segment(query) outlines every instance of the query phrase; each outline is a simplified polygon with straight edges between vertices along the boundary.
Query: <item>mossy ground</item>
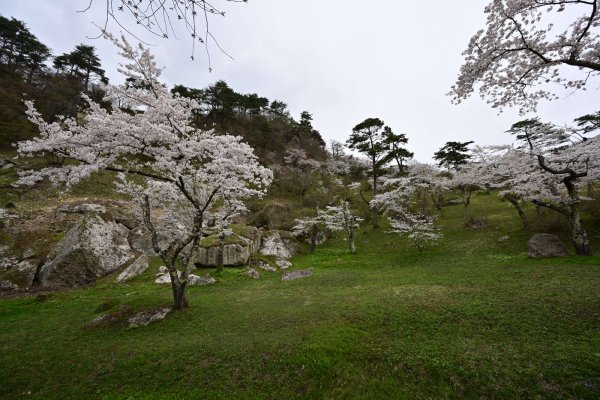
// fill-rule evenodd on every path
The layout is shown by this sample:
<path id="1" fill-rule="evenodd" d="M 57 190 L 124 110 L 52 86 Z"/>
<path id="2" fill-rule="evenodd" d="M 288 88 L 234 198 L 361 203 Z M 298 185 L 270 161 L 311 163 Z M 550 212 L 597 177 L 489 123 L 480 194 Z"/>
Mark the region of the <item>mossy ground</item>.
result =
<path id="1" fill-rule="evenodd" d="M 294 269 L 314 268 L 314 276 L 293 282 L 281 282 L 279 273 L 261 272 L 261 280 L 247 279 L 240 269 L 226 269 L 214 286 L 188 288 L 190 308 L 151 325 L 133 329 L 118 321 L 91 328 L 89 322 L 103 313 L 118 309 L 142 310 L 171 304 L 170 288 L 152 283 L 158 261 L 143 275 L 126 284 L 115 284 L 113 275 L 86 289 L 0 300 L 0 398 L 57 399 L 249 399 L 328 398 L 332 399 L 431 398 L 600 398 L 600 257 L 571 256 L 558 259 L 528 260 L 525 246 L 530 233 L 523 230 L 514 210 L 493 195 L 478 195 L 473 198 L 472 216 L 487 219 L 487 227 L 477 230 L 465 228 L 460 205 L 444 208 L 441 220 L 445 236 L 439 244 L 419 254 L 408 240 L 377 230 L 362 228 L 357 235 L 357 255 L 348 255 L 346 243 L 341 237 L 318 247 L 315 253 L 294 257 Z M 538 230 L 555 228 L 549 213 L 536 217 L 534 210 L 527 210 Z M 595 251 L 600 254 L 600 223 L 586 220 Z M 566 231 L 556 231 L 567 240 Z M 509 240 L 497 242 L 505 234 Z"/>

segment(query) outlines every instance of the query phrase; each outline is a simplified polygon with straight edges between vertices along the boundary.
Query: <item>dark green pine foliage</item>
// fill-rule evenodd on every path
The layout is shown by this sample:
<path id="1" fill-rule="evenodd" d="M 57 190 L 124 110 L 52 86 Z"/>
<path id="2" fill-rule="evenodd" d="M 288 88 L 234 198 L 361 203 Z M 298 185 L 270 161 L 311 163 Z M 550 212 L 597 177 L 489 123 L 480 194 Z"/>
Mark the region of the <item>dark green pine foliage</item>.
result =
<path id="1" fill-rule="evenodd" d="M 575 121 L 582 135 L 589 133 L 593 131 L 600 130 L 600 111 L 592 114 L 589 114 L 576 118 Z M 588 140 L 585 137 L 584 140 Z"/>
<path id="2" fill-rule="evenodd" d="M 325 148 L 326 144 L 319 131 L 315 130 L 312 124 L 313 116 L 307 111 L 303 111 L 300 116 L 300 120 L 295 131 L 296 136 L 300 140 L 311 140 L 323 148 Z"/>
<path id="3" fill-rule="evenodd" d="M 368 118 L 358 124 L 353 128 L 351 136 L 347 141 L 347 146 L 351 149 L 356 150 L 368 157 L 371 164 L 371 169 L 373 192 L 373 196 L 377 195 L 378 189 L 377 179 L 384 171 L 385 164 L 389 161 L 388 156 L 390 149 L 390 145 L 386 140 L 384 122 L 378 118 Z"/>
<path id="4" fill-rule="evenodd" d="M 472 156 L 468 153 L 470 152 L 468 146 L 474 143 L 473 141 L 461 142 L 449 141 L 438 151 L 434 155 L 434 159 L 438 161 L 438 166 L 456 170 L 460 166 L 468 163 Z"/>
<path id="5" fill-rule="evenodd" d="M 385 163 L 395 161 L 399 173 L 403 174 L 405 171 L 407 161 L 413 158 L 414 153 L 402 146 L 408 144 L 408 139 L 404 133 L 394 134 L 390 127 L 386 126 L 383 132 L 385 143 L 389 146 L 389 150 L 385 158 Z"/>
<path id="6" fill-rule="evenodd" d="M 59 56 L 55 57 L 53 65 L 58 73 L 64 73 L 81 78 L 83 90 L 89 91 L 90 87 L 90 81 L 93 77 L 97 77 L 102 82 L 108 83 L 105 72 L 101 67 L 101 63 L 96 51 L 95 47 L 82 44 L 76 46 L 72 52 L 63 54 Z"/>
<path id="7" fill-rule="evenodd" d="M 255 93 L 245 94 L 236 92 L 224 81 L 220 80 L 208 87 L 203 89 L 190 88 L 182 85 L 175 86 L 171 91 L 182 96 L 195 99 L 199 104 L 194 116 L 194 125 L 200 129 L 211 129 L 219 133 L 228 133 L 242 136 L 247 143 L 254 148 L 257 155 L 264 163 L 282 162 L 286 150 L 293 147 L 303 149 L 311 159 L 322 160 L 326 159 L 325 142 L 318 131 L 312 125 L 312 115 L 306 111 L 302 113 L 298 122 L 291 117 L 286 103 L 278 100 L 270 100 Z"/>
<path id="8" fill-rule="evenodd" d="M 0 15 L 0 64 L 3 70 L 7 72 L 20 74 L 29 84 L 32 81 L 36 73 L 43 70 L 45 61 L 50 57 L 51 53 L 49 48 L 38 40 L 37 37 L 30 32 L 25 23 L 14 18 L 9 19 Z"/>

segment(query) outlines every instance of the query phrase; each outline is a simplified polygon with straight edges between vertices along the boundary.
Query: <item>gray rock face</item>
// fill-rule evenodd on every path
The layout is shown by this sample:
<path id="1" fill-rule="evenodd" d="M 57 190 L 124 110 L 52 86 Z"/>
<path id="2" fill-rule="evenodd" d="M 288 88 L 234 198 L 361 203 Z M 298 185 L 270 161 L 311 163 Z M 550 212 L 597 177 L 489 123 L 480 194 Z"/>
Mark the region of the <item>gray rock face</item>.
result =
<path id="1" fill-rule="evenodd" d="M 5 290 L 15 290 L 28 288 L 32 286 L 37 272 L 40 261 L 37 259 L 28 259 L 20 261 L 16 259 L 8 257 L 0 258 L 0 289 Z"/>
<path id="2" fill-rule="evenodd" d="M 244 274 L 249 277 L 255 279 L 259 279 L 260 277 L 260 276 L 259 272 L 254 269 L 250 269 Z"/>
<path id="3" fill-rule="evenodd" d="M 265 271 L 272 272 L 278 271 L 276 270 L 278 269 L 272 266 L 269 263 L 262 261 L 259 260 L 252 263 L 252 265 L 256 267 Z"/>
<path id="4" fill-rule="evenodd" d="M 136 260 L 128 267 L 123 271 L 119 275 L 116 280 L 118 282 L 123 282 L 133 278 L 142 274 L 147 270 L 149 265 L 148 261 L 148 257 L 146 255 L 142 255 Z"/>
<path id="5" fill-rule="evenodd" d="M 531 258 L 558 257 L 567 256 L 567 249 L 564 243 L 556 235 L 548 234 L 536 234 L 528 241 L 528 256 Z"/>
<path id="6" fill-rule="evenodd" d="M 293 266 L 291 262 L 284 259 L 279 259 L 276 261 L 276 265 L 281 269 L 287 269 Z"/>
<path id="7" fill-rule="evenodd" d="M 143 226 L 139 226 L 133 230 L 130 238 L 131 246 L 134 250 L 144 254 L 151 257 L 157 255 L 153 248 L 152 243 L 151 235 L 147 229 Z"/>
<path id="8" fill-rule="evenodd" d="M 159 276 L 167 273 L 168 271 L 168 270 L 165 265 L 161 266 L 158 269 L 156 276 Z"/>
<path id="9" fill-rule="evenodd" d="M 155 280 L 155 283 L 158 284 L 170 284 L 171 282 L 171 278 L 168 272 L 158 276 Z M 180 276 L 180 274 L 178 271 L 178 276 Z"/>
<path id="10" fill-rule="evenodd" d="M 129 326 L 132 327 L 146 326 L 155 321 L 161 320 L 165 318 L 169 314 L 171 310 L 170 308 L 164 308 L 152 311 L 141 312 L 128 319 Z"/>
<path id="11" fill-rule="evenodd" d="M 252 253 L 250 245 L 234 244 L 223 245 L 223 265 L 227 267 L 246 265 Z M 203 248 L 199 248 L 197 252 L 196 263 L 203 267 L 215 267 L 219 265 L 219 246 L 213 246 L 215 247 Z"/>
<path id="12" fill-rule="evenodd" d="M 64 238 L 50 256 L 50 261 L 43 265 L 39 274 L 40 282 L 43 287 L 65 287 L 82 286 L 92 283 L 98 278 L 114 272 L 134 256 L 127 239 L 129 231 L 123 226 L 112 221 L 106 222 L 98 214 L 84 214 L 66 234 Z"/>
<path id="13" fill-rule="evenodd" d="M 216 281 L 214 278 L 206 276 L 199 276 L 192 274 L 191 273 L 188 277 L 188 285 L 191 286 L 202 286 L 211 285 L 216 283 Z"/>
<path id="14" fill-rule="evenodd" d="M 274 256 L 286 259 L 291 257 L 297 253 L 299 249 L 296 240 L 290 232 L 284 231 L 267 231 L 264 235 L 260 251 L 261 254 Z"/>
<path id="15" fill-rule="evenodd" d="M 313 272 L 309 270 L 296 270 L 298 271 L 294 271 L 286 273 L 282 276 L 281 281 L 291 281 L 296 280 L 302 278 L 308 277 L 313 275 Z"/>
<path id="16" fill-rule="evenodd" d="M 223 247 L 223 265 L 226 267 L 231 267 L 247 265 L 252 254 L 258 252 L 261 242 L 261 237 L 259 231 L 255 228 L 249 227 L 245 227 L 246 233 L 248 237 L 236 234 L 231 235 L 225 239 L 225 243 Z M 219 239 L 215 237 L 207 238 L 211 245 L 205 245 L 201 244 L 197 251 L 195 259 L 195 263 L 202 267 L 217 267 L 219 264 L 219 259 L 220 243 Z"/>
<path id="17" fill-rule="evenodd" d="M 188 286 L 203 286 L 215 284 L 217 282 L 214 278 L 206 276 L 198 276 L 191 273 L 188 277 Z M 171 284 L 171 278 L 169 273 L 164 274 L 160 275 L 155 279 L 155 283 L 160 284 Z M 181 272 L 177 270 L 177 275 L 181 277 Z"/>
<path id="18" fill-rule="evenodd" d="M 65 218 L 68 214 L 86 214 L 90 213 L 99 214 L 104 214 L 107 212 L 106 207 L 99 204 L 87 203 L 63 203 L 57 207 L 55 211 L 55 215 L 57 219 L 61 219 Z"/>

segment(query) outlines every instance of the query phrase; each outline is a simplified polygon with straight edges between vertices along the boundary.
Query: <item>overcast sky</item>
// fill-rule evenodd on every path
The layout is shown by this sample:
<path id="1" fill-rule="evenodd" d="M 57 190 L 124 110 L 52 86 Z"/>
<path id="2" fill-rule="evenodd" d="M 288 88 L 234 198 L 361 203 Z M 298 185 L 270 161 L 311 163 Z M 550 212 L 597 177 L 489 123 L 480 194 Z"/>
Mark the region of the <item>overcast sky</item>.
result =
<path id="1" fill-rule="evenodd" d="M 162 40 L 136 32 L 151 44 L 158 64 L 165 67 L 163 78 L 170 85 L 178 84 L 202 88 L 222 79 L 238 92 L 251 93 L 286 102 L 295 119 L 305 109 L 313 114 L 315 126 L 326 140 L 346 141 L 354 125 L 369 117 L 379 117 L 397 133 L 406 133 L 409 138 L 408 147 L 419 161 L 429 162 L 433 153 L 449 140 L 473 140 L 478 144 L 510 143 L 510 138 L 505 132 L 512 123 L 524 118 L 515 111 L 507 109 L 500 115 L 477 96 L 457 106 L 451 104 L 447 93 L 455 80 L 463 60 L 461 54 L 473 34 L 484 27 L 483 9 L 488 1 L 476 0 L 418 2 L 379 0 L 366 1 L 350 0 L 250 0 L 246 3 L 227 3 L 217 0 L 226 12 L 226 18 L 211 18 L 211 31 L 234 61 L 211 46 L 212 70 L 209 74 L 205 50 L 197 47 L 195 61 L 190 60 L 191 43 L 185 36 L 182 28 L 177 29 L 180 39 Z M 99 33 L 92 23 L 103 24 L 105 0 L 95 0 L 90 11 L 77 13 L 88 5 L 89 0 L 0 0 L 0 14 L 25 21 L 33 33 L 57 54 L 70 51 L 80 42 L 95 45 L 112 83 L 123 81 L 116 71 L 119 59 L 113 46 L 102 39 L 86 39 Z M 541 104 L 537 114 L 545 120 L 560 124 L 570 123 L 575 117 L 598 110 L 599 82 L 594 82 L 587 92 L 578 92 L 559 101 Z M 121 30 L 113 23 L 108 28 L 116 34 Z"/>

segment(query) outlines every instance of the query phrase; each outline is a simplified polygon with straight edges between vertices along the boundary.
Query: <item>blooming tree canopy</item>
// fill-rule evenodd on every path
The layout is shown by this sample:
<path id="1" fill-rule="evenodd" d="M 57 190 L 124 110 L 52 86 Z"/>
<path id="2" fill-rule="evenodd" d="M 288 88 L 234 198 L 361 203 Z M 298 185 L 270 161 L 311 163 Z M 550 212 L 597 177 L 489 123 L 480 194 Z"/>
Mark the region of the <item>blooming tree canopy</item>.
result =
<path id="1" fill-rule="evenodd" d="M 296 224 L 292 229 L 295 235 L 309 234 L 311 238 L 311 252 L 314 251 L 318 232 L 328 230 L 332 232 L 343 231 L 346 233 L 349 243 L 349 247 L 351 254 L 355 254 L 356 250 L 354 238 L 356 229 L 359 228 L 362 219 L 355 216 L 352 212 L 348 201 L 341 201 L 339 206 L 327 206 L 325 210 L 317 210 L 317 216 L 294 220 Z"/>
<path id="2" fill-rule="evenodd" d="M 495 108 L 519 106 L 521 113 L 534 109 L 541 99 L 551 100 L 558 97 L 551 89 L 550 84 L 566 89 L 584 89 L 590 78 L 600 75 L 600 0 L 492 0 L 485 10 L 487 17 L 486 28 L 479 31 L 473 36 L 463 54 L 465 59 L 456 82 L 449 91 L 454 103 L 459 103 L 467 98 L 476 90 Z M 565 67 L 579 73 L 579 77 L 567 77 L 564 72 Z"/>
<path id="3" fill-rule="evenodd" d="M 69 118 L 50 124 L 44 121 L 31 102 L 27 103 L 29 119 L 40 128 L 40 137 L 19 144 L 18 151 L 22 156 L 48 152 L 71 161 L 64 165 L 47 167 L 37 171 L 24 171 L 20 177 L 20 184 L 31 184 L 47 177 L 54 183 L 64 182 L 68 187 L 102 169 L 118 172 L 120 179 L 118 190 L 129 194 L 139 207 L 141 217 L 151 235 L 153 247 L 165 263 L 171 277 L 175 309 L 187 306 L 184 294 L 197 243 L 209 226 L 226 225 L 231 216 L 244 210 L 243 200 L 252 196 L 261 196 L 272 179 L 271 171 L 259 165 L 251 147 L 241 141 L 239 137 L 195 130 L 189 123 L 197 105 L 195 101 L 172 94 L 159 80 L 160 73 L 150 52 L 142 46 L 132 47 L 123 37 L 120 41 L 107 34 L 120 50 L 121 54 L 129 63 L 121 66 L 119 70 L 128 80 L 128 84 L 117 86 L 111 85 L 104 87 L 113 109 L 108 111 L 84 95 L 88 107 L 82 119 Z M 176 262 L 181 259 L 185 260 L 183 272 L 176 269 Z"/>
<path id="4" fill-rule="evenodd" d="M 569 222 L 572 241 L 578 255 L 592 255 L 588 238 L 582 222 L 580 207 L 581 202 L 587 199 L 579 194 L 584 186 L 598 181 L 600 177 L 600 136 L 591 137 L 591 131 L 582 131 L 578 129 L 558 127 L 552 124 L 540 122 L 537 118 L 514 123 L 509 132 L 517 137 L 517 146 L 508 148 L 494 162 L 498 167 L 498 174 L 502 176 L 504 189 L 501 194 L 509 193 L 513 195 L 530 201 L 539 206 L 548 208 L 565 215 Z"/>
<path id="5" fill-rule="evenodd" d="M 441 170 L 435 166 L 418 162 L 414 162 L 409 165 L 408 174 L 409 182 L 415 186 L 416 190 L 422 192 L 424 196 L 429 195 L 436 209 L 441 210 L 446 192 L 450 190 L 449 181 L 450 180 L 449 175 L 443 174 Z"/>
<path id="6" fill-rule="evenodd" d="M 469 221 L 469 206 L 473 192 L 478 189 L 480 185 L 484 184 L 481 178 L 483 177 L 479 171 L 479 165 L 471 163 L 460 166 L 457 170 L 452 172 L 452 176 L 447 183 L 448 187 L 457 191 L 461 197 L 461 202 L 464 208 L 464 215 L 465 221 Z"/>
<path id="7" fill-rule="evenodd" d="M 434 243 L 442 236 L 435 224 L 435 217 L 428 215 L 415 204 L 416 194 L 419 186 L 412 176 L 387 180 L 384 187 L 387 191 L 376 196 L 371 202 L 372 207 L 376 208 L 383 212 L 389 219 L 391 228 L 389 232 L 396 233 L 408 237 L 415 245 L 419 253 L 423 250 L 427 242 Z"/>
<path id="8" fill-rule="evenodd" d="M 531 171 L 536 169 L 536 162 L 532 158 L 508 145 L 503 145 L 493 146 L 477 146 L 473 149 L 474 157 L 474 161 L 478 166 L 478 172 L 481 181 L 489 188 L 499 190 L 499 196 L 509 202 L 516 210 L 526 230 L 530 227 L 530 223 L 521 206 L 521 201 L 530 201 L 529 196 L 532 194 L 522 185 L 515 185 L 515 180 L 519 177 L 525 177 L 525 171 Z"/>

